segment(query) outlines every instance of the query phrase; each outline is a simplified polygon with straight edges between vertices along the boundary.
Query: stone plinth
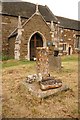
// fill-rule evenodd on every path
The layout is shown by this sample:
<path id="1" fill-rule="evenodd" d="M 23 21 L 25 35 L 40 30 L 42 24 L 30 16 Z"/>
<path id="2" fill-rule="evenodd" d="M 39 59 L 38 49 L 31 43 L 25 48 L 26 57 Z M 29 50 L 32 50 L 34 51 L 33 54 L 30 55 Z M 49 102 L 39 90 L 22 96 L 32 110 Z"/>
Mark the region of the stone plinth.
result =
<path id="1" fill-rule="evenodd" d="M 30 84 L 25 81 L 23 81 L 24 86 L 25 86 L 30 93 L 32 95 L 37 98 L 42 98 L 40 99 L 45 98 L 46 98 L 53 95 L 53 96 L 58 94 L 59 93 L 63 92 L 61 91 L 65 91 L 69 90 L 69 87 L 64 84 L 62 84 L 62 86 L 58 88 L 48 90 L 44 91 L 43 92 L 40 88 L 40 86 L 38 82 L 34 82 L 31 84 Z"/>
<path id="2" fill-rule="evenodd" d="M 48 55 L 49 51 L 47 47 L 38 47 L 36 51 L 36 56 L 37 60 L 36 58 L 37 70 L 37 74 L 39 77 L 40 73 L 44 79 L 46 77 L 50 74 L 49 71 L 49 60 Z"/>

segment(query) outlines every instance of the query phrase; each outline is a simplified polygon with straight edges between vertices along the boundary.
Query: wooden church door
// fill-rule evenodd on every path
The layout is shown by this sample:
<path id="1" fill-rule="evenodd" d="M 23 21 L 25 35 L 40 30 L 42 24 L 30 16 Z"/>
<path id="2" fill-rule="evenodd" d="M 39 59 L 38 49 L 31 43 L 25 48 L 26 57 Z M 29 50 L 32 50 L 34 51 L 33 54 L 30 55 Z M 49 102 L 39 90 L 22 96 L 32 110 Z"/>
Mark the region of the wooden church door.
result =
<path id="1" fill-rule="evenodd" d="M 36 59 L 36 47 L 43 47 L 43 41 L 41 35 L 39 33 L 35 33 L 32 37 L 30 41 L 30 60 L 34 60 L 35 57 Z"/>

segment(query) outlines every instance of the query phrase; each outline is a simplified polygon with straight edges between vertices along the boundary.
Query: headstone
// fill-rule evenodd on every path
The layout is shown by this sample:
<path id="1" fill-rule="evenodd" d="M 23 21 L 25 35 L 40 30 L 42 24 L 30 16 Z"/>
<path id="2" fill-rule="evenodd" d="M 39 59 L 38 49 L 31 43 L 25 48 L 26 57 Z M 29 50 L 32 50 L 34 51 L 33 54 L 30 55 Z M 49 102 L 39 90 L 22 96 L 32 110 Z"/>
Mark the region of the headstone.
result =
<path id="1" fill-rule="evenodd" d="M 59 56 L 56 57 L 52 55 L 49 55 L 49 68 L 50 72 L 53 71 L 57 70 L 61 70 L 61 57 Z"/>
<path id="2" fill-rule="evenodd" d="M 58 54 L 59 52 L 57 48 L 56 50 L 54 46 L 50 46 L 49 49 L 48 57 L 49 61 L 49 70 L 50 72 L 54 70 L 60 70 L 61 68 L 61 58 Z"/>
<path id="3" fill-rule="evenodd" d="M 37 47 L 36 52 L 36 60 L 37 74 L 31 75 L 28 76 L 26 82 L 27 87 L 31 93 L 32 94 L 40 98 L 44 98 L 49 96 L 52 95 L 53 95 L 59 91 L 60 91 L 60 92 L 64 90 L 68 90 L 68 88 L 67 88 L 63 85 L 61 80 L 59 79 L 54 78 L 56 77 L 50 76 L 51 63 L 52 64 L 52 68 L 54 71 L 53 66 L 53 62 L 52 60 L 55 60 L 55 65 L 58 65 L 57 60 L 56 62 L 57 58 L 55 59 L 54 59 L 55 55 L 53 58 L 54 53 L 53 52 L 53 47 Z"/>

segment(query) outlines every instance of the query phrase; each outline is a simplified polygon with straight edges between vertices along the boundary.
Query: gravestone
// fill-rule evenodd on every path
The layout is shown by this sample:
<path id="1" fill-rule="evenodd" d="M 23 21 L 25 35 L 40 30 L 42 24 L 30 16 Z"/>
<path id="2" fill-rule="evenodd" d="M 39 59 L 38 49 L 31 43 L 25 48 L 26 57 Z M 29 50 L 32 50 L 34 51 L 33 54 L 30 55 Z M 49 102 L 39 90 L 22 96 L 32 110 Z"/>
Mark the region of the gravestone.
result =
<path id="1" fill-rule="evenodd" d="M 48 55 L 49 63 L 49 70 L 50 72 L 56 70 L 61 70 L 61 57 L 57 54 L 59 54 L 59 52 L 58 48 L 56 48 L 53 46 L 49 46 L 49 51 Z"/>
<path id="2" fill-rule="evenodd" d="M 37 47 L 36 52 L 36 62 L 37 74 L 32 75 L 28 75 L 27 79 L 24 81 L 24 84 L 31 94 L 34 96 L 42 99 L 43 98 L 47 98 L 48 96 L 55 95 L 59 92 L 69 90 L 68 86 L 64 85 L 61 80 L 56 78 L 52 76 L 50 76 L 50 72 L 49 68 L 50 70 L 50 65 L 52 65 L 48 62 L 50 62 L 50 55 L 53 55 L 52 50 L 50 51 L 49 47 Z M 52 47 L 51 49 L 53 49 Z"/>
<path id="3" fill-rule="evenodd" d="M 54 48 L 54 46 L 50 46 L 48 47 L 37 47 L 36 52 L 36 60 L 37 72 L 38 78 L 40 74 L 41 75 L 42 75 L 43 78 L 49 76 L 51 71 L 57 70 L 61 70 L 61 58 L 58 54 L 58 52 L 59 52 L 57 48 Z"/>
<path id="4" fill-rule="evenodd" d="M 62 82 L 60 80 L 56 80 L 54 77 L 50 76 L 50 63 L 48 62 L 50 62 L 49 58 L 50 60 L 49 55 L 52 55 L 52 50 L 51 50 L 47 47 L 38 47 L 36 51 L 36 58 L 37 72 L 38 79 L 37 79 L 40 83 L 41 88 L 42 90 L 46 90 L 54 88 L 61 87 L 62 86 Z"/>

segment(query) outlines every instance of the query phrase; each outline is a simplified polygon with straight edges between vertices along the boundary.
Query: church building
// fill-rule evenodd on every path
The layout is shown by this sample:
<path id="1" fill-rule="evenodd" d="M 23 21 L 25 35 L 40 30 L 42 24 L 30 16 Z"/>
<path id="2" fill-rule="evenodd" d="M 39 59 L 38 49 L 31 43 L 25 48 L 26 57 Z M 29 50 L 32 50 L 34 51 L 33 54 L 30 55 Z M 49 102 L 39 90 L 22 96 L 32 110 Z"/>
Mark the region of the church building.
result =
<path id="1" fill-rule="evenodd" d="M 21 59 L 34 60 L 35 57 L 36 59 L 36 48 L 39 47 L 47 47 L 50 45 L 54 45 L 56 49 L 57 47 L 59 50 L 59 55 L 70 55 L 78 52 L 78 51 L 80 47 L 80 36 L 79 31 L 80 33 L 80 28 L 78 27 L 79 21 L 69 19 L 57 16 L 54 15 L 50 9 L 46 5 L 44 6 L 36 4 L 25 2 L 3 2 L 2 5 L 2 9 L 1 13 L 2 19 L 1 25 L 2 23 L 2 54 L 3 56 L 7 56 L 9 60 L 9 58 L 13 58 L 19 60 Z"/>

